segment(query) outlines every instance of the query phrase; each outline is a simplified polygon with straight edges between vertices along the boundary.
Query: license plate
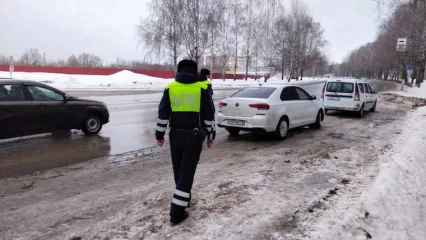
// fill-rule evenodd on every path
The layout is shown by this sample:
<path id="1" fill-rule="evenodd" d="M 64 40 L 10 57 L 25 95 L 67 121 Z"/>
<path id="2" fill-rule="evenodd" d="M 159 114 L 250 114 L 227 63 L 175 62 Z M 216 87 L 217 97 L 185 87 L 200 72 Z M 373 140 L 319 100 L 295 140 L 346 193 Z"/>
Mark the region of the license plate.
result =
<path id="1" fill-rule="evenodd" d="M 245 121 L 243 120 L 227 120 L 228 125 L 243 126 L 245 125 Z"/>
<path id="2" fill-rule="evenodd" d="M 340 101 L 340 98 L 338 97 L 328 97 L 327 100 Z"/>

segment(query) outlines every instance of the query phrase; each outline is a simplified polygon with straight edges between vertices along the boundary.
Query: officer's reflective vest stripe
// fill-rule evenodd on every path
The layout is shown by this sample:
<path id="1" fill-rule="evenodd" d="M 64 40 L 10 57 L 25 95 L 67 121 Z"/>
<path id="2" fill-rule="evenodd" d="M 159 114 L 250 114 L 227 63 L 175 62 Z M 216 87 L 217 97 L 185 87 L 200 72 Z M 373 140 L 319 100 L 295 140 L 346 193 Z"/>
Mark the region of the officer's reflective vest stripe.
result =
<path id="1" fill-rule="evenodd" d="M 190 84 L 186 84 L 180 83 L 176 81 L 171 83 L 165 88 L 169 90 L 169 94 L 172 112 L 195 112 L 199 113 L 201 104 L 201 89 L 207 90 L 207 85 L 199 82 Z"/>

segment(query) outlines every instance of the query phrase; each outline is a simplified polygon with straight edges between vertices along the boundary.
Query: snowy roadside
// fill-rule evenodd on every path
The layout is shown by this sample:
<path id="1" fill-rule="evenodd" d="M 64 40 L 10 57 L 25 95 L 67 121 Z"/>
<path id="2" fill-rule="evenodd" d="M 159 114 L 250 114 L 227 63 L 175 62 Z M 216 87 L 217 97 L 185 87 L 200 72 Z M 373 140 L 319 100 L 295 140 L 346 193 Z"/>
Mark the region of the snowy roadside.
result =
<path id="1" fill-rule="evenodd" d="M 367 114 L 363 119 L 355 119 L 348 114 L 329 113 L 320 130 L 296 129 L 286 141 L 276 141 L 265 136 L 246 135 L 236 138 L 229 138 L 219 131 L 216 148 L 205 150 L 198 168 L 194 188 L 194 199 L 190 209 L 190 218 L 177 228 L 168 223 L 168 213 L 173 185 L 168 149 L 160 149 L 156 152 L 136 152 L 38 173 L 21 177 L 0 180 L 0 235 L 7 239 L 69 239 L 74 236 L 84 239 L 241 239 L 300 240 L 320 216 L 337 211 L 334 203 L 341 197 L 347 205 L 346 196 L 362 185 L 371 185 L 376 175 L 375 169 L 382 151 L 389 149 L 391 138 L 400 134 L 401 127 L 399 120 L 405 119 L 406 113 L 414 103 L 404 101 L 404 97 L 384 95 L 376 113 Z M 343 217 L 333 215 L 335 223 Z"/>
<path id="2" fill-rule="evenodd" d="M 326 213 L 316 225 L 310 229 L 313 229 L 306 239 L 336 239 L 359 240 L 363 239 L 404 240 L 418 240 L 425 239 L 426 233 L 426 187 L 426 164 L 425 160 L 426 154 L 426 128 L 426 106 L 410 112 L 403 123 L 404 128 L 401 134 L 390 143 L 393 147 L 388 149 L 379 159 L 380 165 L 378 174 L 373 185 L 369 188 L 364 190 L 359 199 L 353 201 L 343 198 L 338 201 L 335 210 Z"/>
<path id="3" fill-rule="evenodd" d="M 422 83 L 420 88 L 414 86 L 410 88 L 410 87 L 405 86 L 404 91 L 391 91 L 388 93 L 392 93 L 400 95 L 400 96 L 409 97 L 426 98 L 426 84 L 424 83 Z"/>
<path id="4" fill-rule="evenodd" d="M 38 81 L 52 86 L 65 91 L 70 90 L 75 90 L 108 91 L 126 90 L 127 91 L 161 91 L 174 79 L 165 79 L 147 76 L 148 75 L 138 74 L 125 70 L 111 75 L 79 75 L 67 74 L 45 73 L 37 73 L 15 72 L 12 77 L 16 79 Z M 264 77 L 259 80 L 249 79 L 247 81 L 243 80 L 236 80 L 228 79 L 224 81 L 221 79 L 213 79 L 212 83 L 214 90 L 233 89 L 238 89 L 242 87 L 253 86 L 258 86 L 260 81 L 263 85 L 264 81 Z M 291 83 L 295 84 L 303 85 L 326 82 L 324 79 L 315 79 L 307 78 L 302 81 L 298 81 L 292 80 Z M 267 80 L 267 84 L 277 84 L 288 83 L 288 81 L 275 77 L 273 77 Z M 0 72 L 0 77 L 6 78 L 10 77 L 9 72 Z"/>

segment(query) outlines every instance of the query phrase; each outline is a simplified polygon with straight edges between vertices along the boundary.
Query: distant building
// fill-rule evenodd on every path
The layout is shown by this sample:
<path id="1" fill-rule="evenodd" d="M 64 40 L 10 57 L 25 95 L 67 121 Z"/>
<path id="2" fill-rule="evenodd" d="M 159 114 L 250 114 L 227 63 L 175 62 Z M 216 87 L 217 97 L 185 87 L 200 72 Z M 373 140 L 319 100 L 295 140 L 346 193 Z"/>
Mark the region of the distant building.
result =
<path id="1" fill-rule="evenodd" d="M 247 67 L 247 56 L 240 56 L 238 57 L 237 58 L 237 67 L 236 72 L 245 72 Z M 231 57 L 229 66 L 231 71 L 234 71 L 235 67 L 235 57 Z M 249 70 L 250 70 L 253 65 L 252 64 L 252 58 L 249 58 L 248 64 Z"/>

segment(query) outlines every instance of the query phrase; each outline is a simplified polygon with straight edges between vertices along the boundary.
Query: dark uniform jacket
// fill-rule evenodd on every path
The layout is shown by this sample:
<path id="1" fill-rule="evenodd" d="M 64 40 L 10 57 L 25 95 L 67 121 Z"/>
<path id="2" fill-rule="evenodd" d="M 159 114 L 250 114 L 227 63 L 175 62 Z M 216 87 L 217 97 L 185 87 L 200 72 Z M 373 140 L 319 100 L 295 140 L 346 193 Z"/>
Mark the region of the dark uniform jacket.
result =
<path id="1" fill-rule="evenodd" d="M 173 129 L 191 129 L 198 128 L 204 129 L 207 133 L 208 139 L 214 140 L 215 132 L 215 107 L 212 98 L 207 89 L 200 88 L 201 93 L 200 106 L 200 112 L 173 112 L 171 106 L 169 91 L 167 88 L 164 92 L 159 106 L 156 133 L 156 140 L 163 140 L 168 124 Z M 183 68 L 176 76 L 175 81 L 184 84 L 191 84 L 199 82 L 200 78 L 195 70 L 188 68 Z"/>

